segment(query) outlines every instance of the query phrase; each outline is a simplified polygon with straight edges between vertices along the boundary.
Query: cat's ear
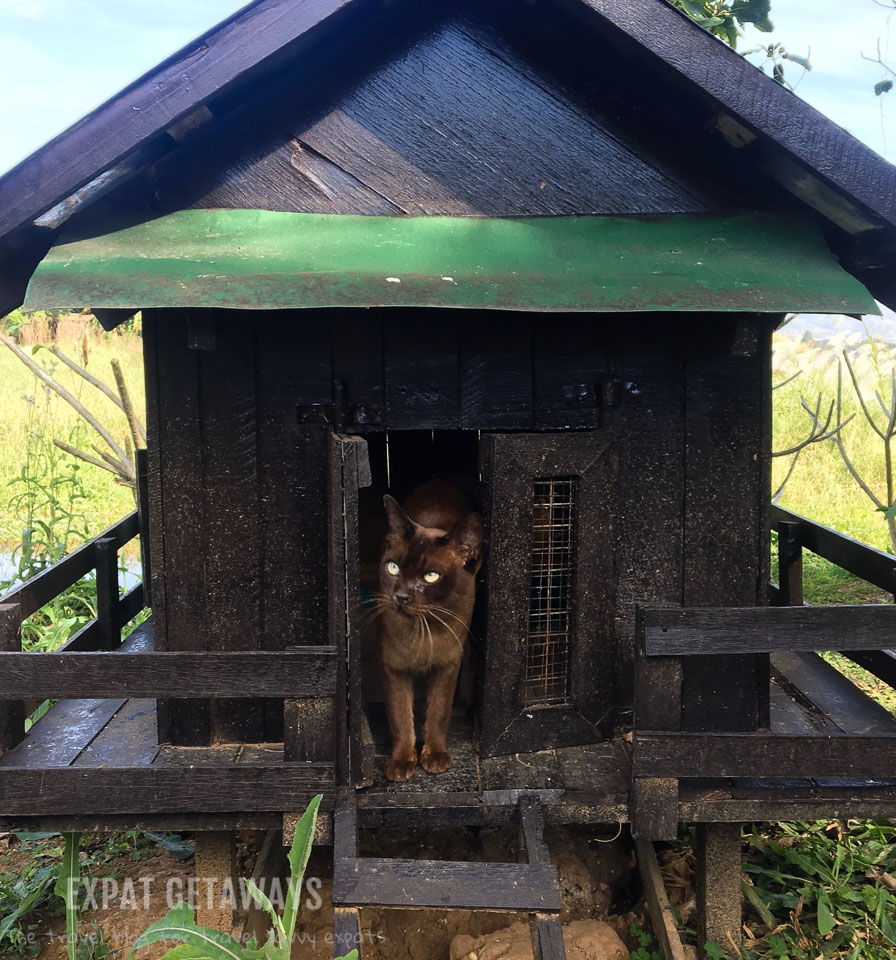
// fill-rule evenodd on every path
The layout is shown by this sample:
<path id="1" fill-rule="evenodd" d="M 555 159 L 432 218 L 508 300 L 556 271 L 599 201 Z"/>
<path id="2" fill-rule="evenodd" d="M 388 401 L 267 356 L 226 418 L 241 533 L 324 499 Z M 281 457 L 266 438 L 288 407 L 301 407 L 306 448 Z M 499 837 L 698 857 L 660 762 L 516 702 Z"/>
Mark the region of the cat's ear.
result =
<path id="1" fill-rule="evenodd" d="M 413 523 L 394 498 L 387 494 L 382 498 L 387 517 L 387 536 L 403 539 L 411 538 L 414 528 Z"/>
<path id="2" fill-rule="evenodd" d="M 481 516 L 476 513 L 469 513 L 456 523 L 446 536 L 447 545 L 458 555 L 464 564 L 474 561 L 479 559 L 484 535 L 484 524 Z"/>

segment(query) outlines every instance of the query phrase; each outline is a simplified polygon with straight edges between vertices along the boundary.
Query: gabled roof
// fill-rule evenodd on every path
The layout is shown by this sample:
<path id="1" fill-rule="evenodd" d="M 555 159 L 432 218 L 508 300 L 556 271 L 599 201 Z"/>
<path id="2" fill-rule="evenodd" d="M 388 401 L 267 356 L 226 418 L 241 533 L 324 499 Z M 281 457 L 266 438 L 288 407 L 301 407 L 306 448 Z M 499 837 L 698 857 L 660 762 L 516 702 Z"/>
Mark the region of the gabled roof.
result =
<path id="1" fill-rule="evenodd" d="M 0 313 L 20 305 L 28 277 L 51 243 L 56 229 L 74 212 L 88 210 L 102 195 L 129 179 L 208 122 L 214 123 L 238 102 L 242 87 L 275 75 L 344 31 L 355 30 L 383 15 L 383 4 L 372 0 L 257 0 L 179 51 L 0 178 Z M 883 301 L 896 305 L 896 283 L 888 278 L 896 259 L 896 168 L 661 0 L 543 0 L 566 16 L 570 30 L 577 22 L 627 54 L 633 72 L 643 66 L 666 78 L 676 98 L 710 107 L 719 133 L 748 160 L 830 224 L 829 240 L 843 262 Z M 505 0 L 502 10 L 523 9 L 528 0 Z M 391 0 L 391 8 L 409 4 L 411 0 Z M 446 11 L 466 4 L 443 4 Z"/>

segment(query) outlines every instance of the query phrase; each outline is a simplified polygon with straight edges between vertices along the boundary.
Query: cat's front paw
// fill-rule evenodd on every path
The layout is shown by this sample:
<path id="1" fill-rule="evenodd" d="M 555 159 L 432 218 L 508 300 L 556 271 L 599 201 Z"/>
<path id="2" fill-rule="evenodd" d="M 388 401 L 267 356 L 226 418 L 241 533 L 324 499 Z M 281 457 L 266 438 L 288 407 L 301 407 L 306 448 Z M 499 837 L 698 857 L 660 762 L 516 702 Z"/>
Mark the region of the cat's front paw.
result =
<path id="1" fill-rule="evenodd" d="M 452 760 L 451 755 L 445 751 L 432 751 L 427 744 L 423 746 L 420 756 L 420 761 L 425 771 L 431 774 L 440 774 L 445 772 L 451 766 Z"/>
<path id="2" fill-rule="evenodd" d="M 391 756 L 387 761 L 385 767 L 386 776 L 389 781 L 396 782 L 408 781 L 413 775 L 416 769 L 417 761 L 416 752 L 408 756 Z"/>

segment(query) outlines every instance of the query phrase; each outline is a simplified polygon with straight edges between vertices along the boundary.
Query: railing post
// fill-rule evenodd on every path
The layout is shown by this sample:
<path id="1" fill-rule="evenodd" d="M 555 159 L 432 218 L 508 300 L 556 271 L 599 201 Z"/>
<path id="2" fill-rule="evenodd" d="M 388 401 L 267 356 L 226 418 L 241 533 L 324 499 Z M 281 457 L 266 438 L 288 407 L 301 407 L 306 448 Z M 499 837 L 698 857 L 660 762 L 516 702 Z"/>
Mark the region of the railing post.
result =
<path id="1" fill-rule="evenodd" d="M 636 608 L 635 689 L 633 750 L 633 763 L 637 766 L 638 731 L 677 731 L 681 729 L 683 672 L 680 657 L 647 657 L 645 647 L 645 616 L 648 608 L 640 605 Z M 656 841 L 676 839 L 678 830 L 678 780 L 674 778 L 653 778 L 639 777 L 636 773 L 632 780 L 631 801 L 631 830 L 633 838 Z"/>
<path id="2" fill-rule="evenodd" d="M 779 606 L 801 606 L 803 602 L 802 559 L 802 545 L 801 526 L 798 522 L 780 521 L 778 531 L 779 587 Z"/>
<path id="3" fill-rule="evenodd" d="M 121 641 L 121 627 L 119 605 L 118 566 L 118 554 L 116 542 L 113 538 L 101 538 L 96 541 L 95 548 L 96 583 L 97 587 L 97 627 L 100 650 L 112 650 L 119 646 Z"/>
<path id="4" fill-rule="evenodd" d="M 151 560 L 149 530 L 149 496 L 147 451 L 144 447 L 136 450 L 137 490 L 137 504 L 141 551 L 141 575 L 143 586 L 144 607 L 151 607 Z"/>
<path id="5" fill-rule="evenodd" d="M 4 753 L 16 746 L 24 738 L 25 726 L 24 700 L 5 700 L 0 702 L 0 754 Z M 17 603 L 0 604 L 0 651 L 17 653 L 22 651 L 21 636 L 22 614 L 21 605 Z"/>

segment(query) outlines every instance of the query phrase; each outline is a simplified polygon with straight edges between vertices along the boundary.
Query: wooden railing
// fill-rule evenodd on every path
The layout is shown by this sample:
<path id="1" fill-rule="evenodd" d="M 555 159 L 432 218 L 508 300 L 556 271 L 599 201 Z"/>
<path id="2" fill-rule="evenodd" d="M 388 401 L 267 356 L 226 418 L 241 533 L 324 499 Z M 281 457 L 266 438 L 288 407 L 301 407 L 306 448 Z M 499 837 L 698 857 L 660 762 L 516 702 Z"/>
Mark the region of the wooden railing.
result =
<path id="1" fill-rule="evenodd" d="M 772 525 L 778 533 L 780 578 L 771 598 L 777 606 L 745 608 L 688 608 L 648 606 L 638 608 L 635 725 L 633 745 L 633 831 L 644 838 L 665 839 L 675 835 L 679 780 L 693 778 L 830 778 L 871 779 L 893 774 L 896 735 L 874 734 L 832 736 L 774 733 L 767 729 L 741 732 L 682 730 L 682 691 L 685 659 L 692 656 L 839 651 L 891 686 L 896 686 L 896 656 L 888 649 L 896 640 L 896 606 L 888 604 L 816 607 L 802 603 L 802 551 L 806 548 L 889 593 L 896 587 L 896 558 L 799 516 L 773 506 Z"/>
<path id="2" fill-rule="evenodd" d="M 23 622 L 91 572 L 96 573 L 97 616 L 84 625 L 57 651 L 57 655 L 69 655 L 76 651 L 113 651 L 120 645 L 122 628 L 144 608 L 144 590 L 142 581 L 122 596 L 119 595 L 118 552 L 141 532 L 137 513 L 130 514 L 47 569 L 0 597 L 0 708 L 0 750 L 9 749 L 23 738 L 26 707 L 25 699 L 35 695 L 16 686 L 11 657 L 46 657 L 46 654 L 21 654 L 21 635 Z M 43 696 L 59 695 L 50 690 L 38 695 Z"/>

